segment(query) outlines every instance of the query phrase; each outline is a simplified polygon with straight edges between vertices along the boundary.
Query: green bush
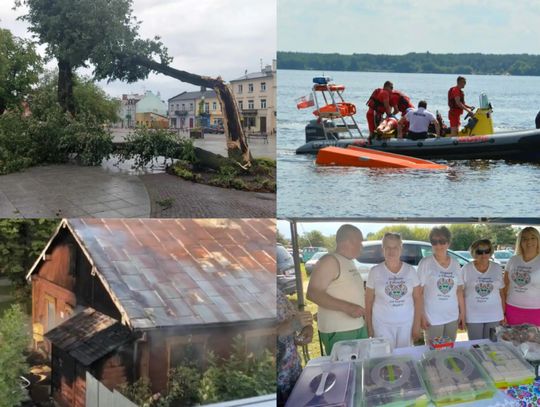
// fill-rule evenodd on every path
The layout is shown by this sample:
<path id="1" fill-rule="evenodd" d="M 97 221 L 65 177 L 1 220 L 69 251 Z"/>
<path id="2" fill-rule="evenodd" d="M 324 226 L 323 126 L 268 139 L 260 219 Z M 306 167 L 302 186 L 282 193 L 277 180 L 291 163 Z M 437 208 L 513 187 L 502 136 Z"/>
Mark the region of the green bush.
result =
<path id="1" fill-rule="evenodd" d="M 181 365 L 171 369 L 169 373 L 168 390 L 166 394 L 151 394 L 150 389 L 150 384 L 141 379 L 132 385 L 122 386 L 120 391 L 134 402 L 142 406 L 157 407 L 190 406 L 246 398 L 275 393 L 276 385 L 276 369 L 274 356 L 267 349 L 257 355 L 246 350 L 245 340 L 238 336 L 234 341 L 231 355 L 225 359 L 221 359 L 209 351 L 206 355 L 206 368 L 202 368 L 202 361 L 198 359 L 191 344 L 187 345 L 185 352 L 185 357 Z"/>
<path id="2" fill-rule="evenodd" d="M 40 85 L 31 95 L 30 102 L 32 113 L 31 117 L 21 117 L 21 113 L 17 111 L 7 112 L 0 117 L 0 175 L 20 170 L 34 165 L 54 163 L 64 163 L 74 158 L 85 165 L 99 165 L 104 158 L 108 158 L 113 149 L 112 137 L 103 126 L 105 120 L 112 119 L 111 112 L 114 106 L 95 85 L 88 81 L 76 84 L 84 91 L 76 101 L 79 109 L 78 114 L 74 117 L 62 111 L 56 101 L 56 91 L 52 75 L 45 77 Z"/>

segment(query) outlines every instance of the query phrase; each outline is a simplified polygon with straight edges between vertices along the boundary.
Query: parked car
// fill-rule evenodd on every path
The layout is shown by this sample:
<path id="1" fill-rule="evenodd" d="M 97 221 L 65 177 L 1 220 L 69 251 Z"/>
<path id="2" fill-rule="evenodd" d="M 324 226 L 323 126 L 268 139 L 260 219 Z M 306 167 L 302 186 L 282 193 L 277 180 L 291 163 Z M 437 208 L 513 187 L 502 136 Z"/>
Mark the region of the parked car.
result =
<path id="1" fill-rule="evenodd" d="M 494 252 L 493 256 L 495 259 L 501 266 L 504 269 L 509 260 L 514 254 L 514 253 L 508 250 L 498 250 Z"/>
<path id="2" fill-rule="evenodd" d="M 310 246 L 308 247 L 304 247 L 302 250 L 302 259 L 304 263 L 310 260 L 310 259 L 315 253 L 320 252 L 328 252 L 328 250 L 324 247 L 314 247 Z"/>
<path id="3" fill-rule="evenodd" d="M 308 276 L 311 275 L 312 271 L 313 271 L 314 267 L 321 257 L 322 257 L 329 252 L 325 252 L 319 251 L 321 252 L 316 252 L 306 263 L 305 261 L 305 266 L 306 272 Z"/>
<path id="4" fill-rule="evenodd" d="M 474 260 L 470 252 L 465 250 L 461 250 L 457 251 L 454 251 L 454 253 L 456 253 L 464 257 L 470 261 L 472 261 Z"/>
<path id="5" fill-rule="evenodd" d="M 291 295 L 296 293 L 296 281 L 293 256 L 289 253 L 285 247 L 279 244 L 278 244 L 276 249 L 277 269 L 277 286 L 283 293 L 287 295 Z"/>
<path id="6" fill-rule="evenodd" d="M 375 265 L 384 261 L 384 258 L 382 250 L 382 241 L 367 241 L 363 242 L 363 250 L 361 255 L 357 259 L 359 263 L 358 268 L 364 281 L 367 281 L 369 270 Z M 429 242 L 404 240 L 401 260 L 416 267 L 422 258 L 432 255 L 432 247 Z M 462 266 L 470 262 L 468 259 L 450 250 L 447 253 L 453 258 Z"/>
<path id="7" fill-rule="evenodd" d="M 210 125 L 212 126 L 204 127 L 202 129 L 203 133 L 208 134 L 219 134 L 224 133 L 224 129 L 223 126 L 215 125 Z"/>

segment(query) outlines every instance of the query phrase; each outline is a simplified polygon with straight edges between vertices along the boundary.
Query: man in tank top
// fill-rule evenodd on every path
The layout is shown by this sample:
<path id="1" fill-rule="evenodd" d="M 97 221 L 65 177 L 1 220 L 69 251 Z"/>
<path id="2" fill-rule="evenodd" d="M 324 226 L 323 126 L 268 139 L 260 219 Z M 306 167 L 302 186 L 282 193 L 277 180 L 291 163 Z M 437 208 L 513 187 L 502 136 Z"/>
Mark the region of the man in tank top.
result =
<path id="1" fill-rule="evenodd" d="M 311 276 L 307 292 L 307 298 L 318 305 L 318 323 L 319 335 L 325 349 L 325 353 L 329 355 L 335 342 L 343 340 L 368 338 L 364 320 L 365 309 L 364 296 L 364 283 L 359 272 L 356 267 L 354 261 L 362 252 L 362 232 L 354 226 L 346 224 L 340 227 L 336 234 L 336 251 L 322 257 L 316 265 Z"/>

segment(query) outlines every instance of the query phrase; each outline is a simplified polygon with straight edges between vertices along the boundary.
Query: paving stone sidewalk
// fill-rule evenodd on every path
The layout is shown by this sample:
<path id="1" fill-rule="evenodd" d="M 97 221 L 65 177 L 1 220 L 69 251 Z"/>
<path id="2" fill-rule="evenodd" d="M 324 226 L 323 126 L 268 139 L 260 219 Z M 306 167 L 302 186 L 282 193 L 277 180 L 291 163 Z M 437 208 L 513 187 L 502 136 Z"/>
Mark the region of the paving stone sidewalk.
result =
<path id="1" fill-rule="evenodd" d="M 0 176 L 0 218 L 44 218 L 97 217 L 108 218 L 141 217 L 227 218 L 276 217 L 276 195 L 232 190 L 193 183 L 165 173 L 138 175 L 128 174 L 100 167 L 89 167 L 67 164 L 34 167 L 22 172 Z"/>
<path id="2" fill-rule="evenodd" d="M 151 217 L 196 218 L 248 218 L 252 217 L 263 218 L 274 218 L 276 214 L 276 194 L 241 191 L 216 187 L 194 183 L 166 173 L 159 174 L 148 174 L 140 176 L 148 191 L 151 201 Z"/>
<path id="3" fill-rule="evenodd" d="M 101 167 L 89 167 L 67 164 L 34 167 L 22 172 L 0 176 L 0 218 L 98 217 L 110 218 L 119 217 L 148 217 L 150 213 L 150 200 L 143 182 L 136 176 L 113 171 L 109 171 Z"/>

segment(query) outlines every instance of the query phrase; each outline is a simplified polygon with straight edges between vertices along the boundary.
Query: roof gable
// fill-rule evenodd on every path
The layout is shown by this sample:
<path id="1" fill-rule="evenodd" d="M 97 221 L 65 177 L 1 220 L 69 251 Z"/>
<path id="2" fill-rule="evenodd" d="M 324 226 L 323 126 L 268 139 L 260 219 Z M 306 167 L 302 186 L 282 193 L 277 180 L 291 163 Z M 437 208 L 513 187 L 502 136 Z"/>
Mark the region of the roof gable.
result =
<path id="1" fill-rule="evenodd" d="M 93 267 L 94 271 L 121 311 L 129 325 L 137 329 L 171 326 L 216 324 L 271 319 L 276 316 L 275 243 L 275 221 L 271 219 L 76 219 L 62 221 L 68 227 Z M 39 260 L 30 272 L 39 272 Z"/>

